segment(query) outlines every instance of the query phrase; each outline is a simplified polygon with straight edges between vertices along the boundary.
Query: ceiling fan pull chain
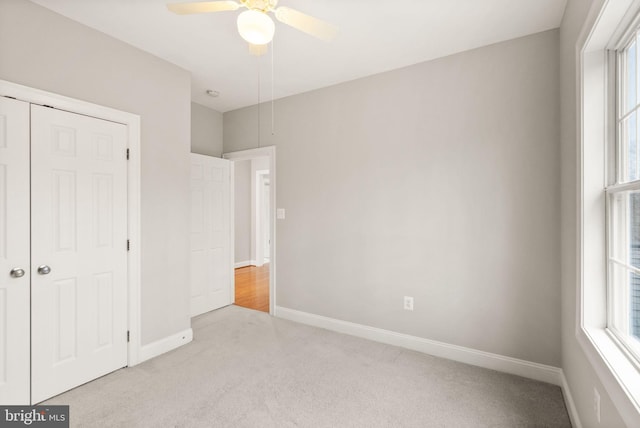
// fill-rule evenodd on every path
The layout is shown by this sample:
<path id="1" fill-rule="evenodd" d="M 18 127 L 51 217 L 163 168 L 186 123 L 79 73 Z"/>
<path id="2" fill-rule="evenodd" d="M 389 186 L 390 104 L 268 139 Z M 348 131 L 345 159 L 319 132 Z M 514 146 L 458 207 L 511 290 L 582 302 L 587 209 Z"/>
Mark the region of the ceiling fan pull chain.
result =
<path id="1" fill-rule="evenodd" d="M 262 147 L 261 146 L 261 65 L 260 60 L 261 56 L 257 56 L 258 72 L 258 126 L 258 148 Z"/>
<path id="2" fill-rule="evenodd" d="M 275 78 L 274 69 L 274 49 L 275 43 L 272 39 L 271 46 L 271 93 L 272 91 L 271 98 L 271 136 L 275 135 L 275 121 L 274 100 L 274 82 Z"/>

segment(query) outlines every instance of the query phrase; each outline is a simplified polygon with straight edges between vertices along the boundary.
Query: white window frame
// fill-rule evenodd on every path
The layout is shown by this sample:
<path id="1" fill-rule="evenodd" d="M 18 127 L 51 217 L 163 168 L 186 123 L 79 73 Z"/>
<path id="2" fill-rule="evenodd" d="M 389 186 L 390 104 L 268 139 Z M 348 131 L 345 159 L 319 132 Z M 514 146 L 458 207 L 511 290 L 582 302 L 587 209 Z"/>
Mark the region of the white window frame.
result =
<path id="1" fill-rule="evenodd" d="M 624 30 L 630 27 L 640 8 L 640 0 L 594 0 L 590 11 L 576 45 L 577 89 L 578 178 L 579 191 L 577 205 L 578 218 L 577 243 L 579 249 L 576 324 L 576 336 L 578 341 L 620 415 L 628 426 L 640 426 L 640 372 L 607 329 L 608 324 L 607 297 L 607 197 L 603 191 L 615 178 L 610 176 L 611 168 L 607 164 L 607 159 L 615 156 L 609 143 L 615 136 L 614 127 L 610 126 L 612 118 L 617 119 L 610 96 L 615 90 L 610 77 L 613 72 L 610 51 L 615 48 L 610 41 L 624 39 Z"/>
<path id="2" fill-rule="evenodd" d="M 618 345 L 636 367 L 640 369 L 640 344 L 637 340 L 629 339 L 629 331 L 619 330 L 619 323 L 615 319 L 628 310 L 629 296 L 616 296 L 614 267 L 619 267 L 624 271 L 640 274 L 640 269 L 628 263 L 628 253 L 624 254 L 624 260 L 617 256 L 613 249 L 616 236 L 615 228 L 625 227 L 624 236 L 628 235 L 628 216 L 618 221 L 614 218 L 614 199 L 619 196 L 624 196 L 631 192 L 640 192 L 640 178 L 627 182 L 628 168 L 628 160 L 626 150 L 623 146 L 623 127 L 626 119 L 640 111 L 640 79 L 636 79 L 636 106 L 625 112 L 626 104 L 626 78 L 627 50 L 632 43 L 636 42 L 636 55 L 640 55 L 640 14 L 636 16 L 617 42 L 612 44 L 613 48 L 607 56 L 610 82 L 609 83 L 610 93 L 608 95 L 611 114 L 607 117 L 609 130 L 606 135 L 609 141 L 605 142 L 610 146 L 605 155 L 605 163 L 610 172 L 605 174 L 608 184 L 605 190 L 607 223 L 607 258 L 608 262 L 607 289 L 607 330 Z M 636 129 L 636 139 L 640 135 Z M 640 74 L 636 69 L 636 77 Z M 626 252 L 628 245 L 624 244 Z M 636 68 L 640 62 L 636 61 Z M 640 125 L 636 122 L 636 128 Z"/>

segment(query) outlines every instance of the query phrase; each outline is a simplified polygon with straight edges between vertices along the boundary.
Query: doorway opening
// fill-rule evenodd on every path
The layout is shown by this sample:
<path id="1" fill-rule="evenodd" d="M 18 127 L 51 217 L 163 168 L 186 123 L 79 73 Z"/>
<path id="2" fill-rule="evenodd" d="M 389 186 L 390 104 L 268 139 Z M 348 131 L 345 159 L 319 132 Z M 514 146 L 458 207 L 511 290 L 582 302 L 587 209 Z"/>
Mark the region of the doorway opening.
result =
<path id="1" fill-rule="evenodd" d="M 234 258 L 235 275 L 234 276 L 235 304 L 241 306 L 274 314 L 275 302 L 275 147 L 260 148 L 223 154 L 223 158 L 234 161 L 233 187 L 234 201 L 232 205 L 234 224 L 234 240 L 232 254 Z"/>

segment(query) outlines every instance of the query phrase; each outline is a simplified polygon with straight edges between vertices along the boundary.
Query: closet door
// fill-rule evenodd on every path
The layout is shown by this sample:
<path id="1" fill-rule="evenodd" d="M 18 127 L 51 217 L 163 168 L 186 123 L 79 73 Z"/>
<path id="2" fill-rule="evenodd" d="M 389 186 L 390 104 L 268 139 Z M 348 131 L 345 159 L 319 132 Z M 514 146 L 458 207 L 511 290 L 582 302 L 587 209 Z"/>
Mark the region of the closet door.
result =
<path id="1" fill-rule="evenodd" d="M 31 105 L 31 140 L 32 274 L 32 402 L 36 403 L 127 365 L 127 205 L 126 126 L 115 123 L 44 107 Z"/>
<path id="2" fill-rule="evenodd" d="M 7 405 L 30 405 L 29 385 L 30 369 L 29 363 L 30 329 L 30 266 L 29 253 L 30 249 L 29 206 L 29 104 L 0 96 L 0 403 Z"/>

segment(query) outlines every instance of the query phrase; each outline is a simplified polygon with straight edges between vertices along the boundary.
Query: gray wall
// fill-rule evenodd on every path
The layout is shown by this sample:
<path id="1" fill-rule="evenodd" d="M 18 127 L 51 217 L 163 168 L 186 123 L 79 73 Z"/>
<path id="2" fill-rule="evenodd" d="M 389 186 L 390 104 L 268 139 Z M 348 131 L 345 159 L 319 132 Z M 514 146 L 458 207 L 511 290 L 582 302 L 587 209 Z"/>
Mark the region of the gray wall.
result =
<path id="1" fill-rule="evenodd" d="M 142 243 L 132 243 L 142 247 L 142 326 L 143 345 L 189 328 L 189 281 L 183 274 L 189 272 L 190 118 L 190 74 L 184 70 L 105 35 L 24 0 L 1 0 L 0 6 L 0 79 L 6 80 L 141 115 L 141 203 Z"/>
<path id="2" fill-rule="evenodd" d="M 221 157 L 223 152 L 223 134 L 222 130 L 223 122 L 223 118 L 222 113 L 196 103 L 191 102 L 191 152 L 199 154 L 217 157 Z"/>
<path id="3" fill-rule="evenodd" d="M 578 208 L 576 203 L 579 191 L 577 179 L 578 170 L 577 159 L 578 142 L 576 133 L 577 109 L 576 74 L 575 49 L 578 36 L 585 22 L 592 0 L 569 0 L 560 31 L 561 73 L 561 103 L 562 107 L 561 146 L 562 172 L 561 181 L 562 199 L 562 366 L 583 426 L 588 427 L 623 427 L 624 423 L 604 389 L 577 340 L 575 335 L 576 323 L 576 299 L 579 283 L 576 273 L 579 254 L 577 243 L 577 220 L 579 216 Z M 601 423 L 598 424 L 593 407 L 593 386 L 598 388 L 601 398 Z"/>
<path id="4" fill-rule="evenodd" d="M 558 30 L 553 30 L 276 101 L 275 135 L 271 136 L 269 119 L 261 127 L 262 145 L 277 145 L 277 207 L 287 209 L 287 219 L 277 222 L 277 304 L 285 307 L 554 366 L 560 366 L 560 251 L 559 75 Z M 256 147 L 257 106 L 224 113 L 224 152 Z M 415 311 L 409 312 L 402 309 L 403 295 L 415 297 Z M 262 117 L 270 117 L 270 105 L 262 105 Z"/>
<path id="5" fill-rule="evenodd" d="M 246 161 L 238 161 L 234 163 L 235 175 L 234 191 L 235 207 L 235 263 L 251 261 L 251 199 L 251 161 Z"/>

